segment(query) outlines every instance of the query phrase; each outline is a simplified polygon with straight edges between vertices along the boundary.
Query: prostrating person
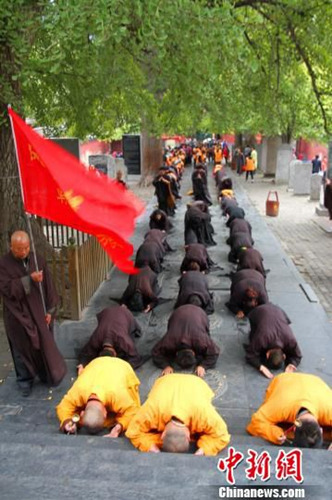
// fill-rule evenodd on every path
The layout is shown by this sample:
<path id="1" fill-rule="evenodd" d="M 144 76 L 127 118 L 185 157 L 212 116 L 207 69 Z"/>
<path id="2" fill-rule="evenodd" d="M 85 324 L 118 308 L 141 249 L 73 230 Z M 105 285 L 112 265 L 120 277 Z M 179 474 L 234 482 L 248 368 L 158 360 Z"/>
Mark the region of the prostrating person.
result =
<path id="1" fill-rule="evenodd" d="M 129 363 L 121 359 L 103 356 L 95 359 L 89 363 L 78 377 L 71 388 L 63 398 L 56 408 L 57 415 L 60 422 L 60 431 L 69 434 L 75 434 L 82 426 L 89 434 L 95 434 L 106 428 L 111 430 L 107 437 L 117 438 L 122 432 L 126 430 L 130 421 L 137 412 L 140 406 L 139 386 L 140 382 Z"/>
<path id="2" fill-rule="evenodd" d="M 266 391 L 265 399 L 262 405 L 253 415 L 247 429 L 248 433 L 254 436 L 258 436 L 277 445 L 282 445 L 287 442 L 295 447 L 304 448 L 321 448 L 323 444 L 323 426 L 332 427 L 332 390 L 322 379 L 314 375 L 301 373 L 284 373 L 273 378 Z"/>
<path id="3" fill-rule="evenodd" d="M 176 303 L 174 307 L 175 309 L 186 304 L 192 304 L 201 307 L 208 314 L 212 314 L 214 311 L 213 295 L 209 291 L 207 278 L 204 274 L 197 270 L 191 270 L 183 273 L 179 280 L 179 291 Z"/>
<path id="4" fill-rule="evenodd" d="M 130 363 L 134 369 L 138 368 L 142 363 L 142 359 L 138 352 L 134 342 L 134 337 L 140 337 L 142 332 L 140 326 L 132 314 L 124 304 L 107 307 L 97 315 L 98 325 L 87 342 L 78 354 L 78 373 L 91 361 L 99 356 L 105 356 L 118 357 Z"/>
<path id="5" fill-rule="evenodd" d="M 265 286 L 265 278 L 258 272 L 250 269 L 246 269 L 238 272 L 234 275 L 231 287 L 231 294 L 230 299 L 226 304 L 229 310 L 235 314 L 238 319 L 240 319 L 249 314 L 250 311 L 259 305 L 267 303 L 269 301 L 267 292 Z M 250 277 L 254 272 L 258 274 L 253 278 Z M 239 273 L 242 273 L 242 278 L 239 282 Z"/>
<path id="6" fill-rule="evenodd" d="M 138 274 L 130 275 L 128 281 L 128 285 L 123 294 L 119 302 L 126 305 L 131 311 L 143 312 L 148 312 L 158 304 L 158 295 L 160 291 L 160 288 L 158 284 L 157 274 L 151 270 L 149 266 L 141 267 Z"/>
<path id="7" fill-rule="evenodd" d="M 154 383 L 147 400 L 130 422 L 126 435 L 135 447 L 142 451 L 157 453 L 161 451 L 175 453 L 185 453 L 189 451 L 190 441 L 195 439 L 197 448 L 195 455 L 215 455 L 228 445 L 230 438 L 226 424 L 211 403 L 214 393 L 205 381 L 195 375 L 187 374 L 170 374 L 160 378 Z"/>
<path id="8" fill-rule="evenodd" d="M 173 373 L 173 367 L 175 363 L 183 369 L 194 369 L 197 376 L 204 377 L 207 369 L 214 368 L 221 350 L 210 337 L 208 317 L 203 309 L 194 305 L 188 304 L 178 307 L 171 315 L 168 322 L 167 333 L 157 342 L 152 351 L 152 358 L 154 363 L 163 370 L 162 375 Z"/>
<path id="9" fill-rule="evenodd" d="M 200 201 L 188 205 L 184 220 L 185 226 L 185 244 L 200 243 L 206 246 L 212 246 L 217 244 L 213 239 L 214 230 L 211 221 L 211 216 L 205 203 Z"/>
<path id="10" fill-rule="evenodd" d="M 181 264 L 180 269 L 181 273 L 190 269 L 190 264 L 195 261 L 199 266 L 200 271 L 208 272 L 214 264 L 209 256 L 206 248 L 203 244 L 197 243 L 193 243 L 185 246 L 185 256 Z"/>
<path id="11" fill-rule="evenodd" d="M 301 361 L 302 354 L 294 334 L 290 326 L 290 320 L 284 311 L 279 307 L 271 303 L 267 303 L 258 306 L 249 313 L 248 317 L 250 324 L 249 344 L 246 348 L 246 361 L 259 370 L 262 374 L 268 378 L 274 378 L 271 369 L 279 369 L 285 366 L 285 372 L 295 372 Z"/>

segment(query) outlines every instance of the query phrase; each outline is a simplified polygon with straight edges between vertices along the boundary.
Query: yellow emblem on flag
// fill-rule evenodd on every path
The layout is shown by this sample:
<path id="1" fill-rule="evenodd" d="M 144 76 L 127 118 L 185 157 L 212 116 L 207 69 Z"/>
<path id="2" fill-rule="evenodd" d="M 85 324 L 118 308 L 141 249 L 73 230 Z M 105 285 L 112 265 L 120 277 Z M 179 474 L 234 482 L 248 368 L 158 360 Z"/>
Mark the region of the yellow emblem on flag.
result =
<path id="1" fill-rule="evenodd" d="M 106 247 L 107 246 L 108 246 L 112 249 L 119 248 L 123 248 L 123 244 L 122 246 L 118 241 L 114 240 L 111 236 L 103 234 L 97 234 L 97 237 L 102 245 Z"/>
<path id="2" fill-rule="evenodd" d="M 73 196 L 73 190 L 62 191 L 62 190 L 58 188 L 57 190 L 58 194 L 57 198 L 63 205 L 63 203 L 68 204 L 73 210 L 77 211 L 80 206 L 83 202 L 84 201 L 84 197 L 79 195 L 75 196 Z"/>
<path id="3" fill-rule="evenodd" d="M 38 154 L 33 148 L 31 144 L 28 144 L 28 147 L 30 155 L 30 160 L 33 161 L 35 160 L 38 161 L 43 168 L 46 168 L 46 166 L 45 164 Z"/>

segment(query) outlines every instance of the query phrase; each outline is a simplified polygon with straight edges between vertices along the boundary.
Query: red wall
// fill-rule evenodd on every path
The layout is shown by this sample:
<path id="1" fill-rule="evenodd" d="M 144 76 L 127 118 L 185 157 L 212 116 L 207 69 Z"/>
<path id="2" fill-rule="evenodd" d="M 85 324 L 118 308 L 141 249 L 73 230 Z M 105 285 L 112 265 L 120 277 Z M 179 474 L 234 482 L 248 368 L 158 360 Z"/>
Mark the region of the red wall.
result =
<path id="1" fill-rule="evenodd" d="M 109 154 L 110 152 L 110 145 L 108 141 L 104 141 L 92 140 L 91 141 L 83 142 L 80 145 L 80 153 L 81 161 L 84 163 L 88 165 L 88 157 L 91 155 L 105 154 Z"/>
<path id="2" fill-rule="evenodd" d="M 299 159 L 305 159 L 310 161 L 316 156 L 314 155 L 319 155 L 322 160 L 326 157 L 327 159 L 328 153 L 328 149 L 326 145 L 320 144 L 316 142 L 310 142 L 303 139 L 298 139 L 296 145 L 296 154 Z M 325 163 L 323 160 L 322 164 L 323 168 Z"/>

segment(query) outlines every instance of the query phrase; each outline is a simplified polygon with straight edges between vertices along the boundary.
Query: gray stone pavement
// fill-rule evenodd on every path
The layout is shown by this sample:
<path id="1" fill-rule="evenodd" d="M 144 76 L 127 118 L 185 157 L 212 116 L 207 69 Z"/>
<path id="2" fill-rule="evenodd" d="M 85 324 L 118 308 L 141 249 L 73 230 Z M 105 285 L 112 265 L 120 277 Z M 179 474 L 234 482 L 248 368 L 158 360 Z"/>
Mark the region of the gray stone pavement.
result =
<path id="1" fill-rule="evenodd" d="M 153 456 L 135 451 L 125 438 L 109 441 L 98 437 L 60 435 L 54 409 L 75 378 L 76 354 L 96 326 L 96 313 L 113 303 L 109 297 L 120 297 L 127 283 L 127 277 L 115 269 L 93 297 L 80 322 L 63 322 L 57 330 L 56 338 L 68 364 L 68 375 L 58 388 L 48 389 L 37 383 L 28 399 L 21 398 L 16 391 L 14 375 L 12 371 L 0 388 L 0 423 L 2 434 L 0 451 L 3 467 L 0 471 L 0 487 L 5 494 L 2 498 L 68 498 L 77 495 L 77 487 L 82 488 L 88 497 L 101 498 L 108 492 L 116 499 L 128 498 L 134 494 L 138 498 L 161 498 L 194 499 L 218 498 L 218 486 L 227 485 L 225 475 L 217 471 L 217 457 L 174 456 L 169 454 Z M 225 268 L 214 271 L 208 276 L 210 288 L 214 293 L 215 313 L 210 316 L 211 335 L 221 348 L 221 354 L 215 369 L 207 372 L 206 380 L 215 392 L 214 404 L 225 420 L 232 435 L 231 445 L 245 454 L 249 448 L 270 453 L 274 464 L 279 448 L 246 434 L 245 427 L 253 411 L 261 404 L 268 381 L 244 361 L 243 342 L 247 340 L 248 328 L 247 320 L 237 321 L 224 305 L 229 296 L 230 281 L 225 275 L 233 268 L 227 261 L 228 248 L 225 242 L 228 232 L 216 202 L 211 210 L 218 245 L 208 250 L 213 260 Z M 271 270 L 266 281 L 270 300 L 284 308 L 292 321 L 292 327 L 299 341 L 304 357 L 299 370 L 320 375 L 331 387 L 332 327 L 320 303 L 312 301 L 313 295 L 306 279 L 283 250 L 277 238 L 271 230 L 281 219 L 270 219 L 260 214 L 253 205 L 260 207 L 266 196 L 265 181 L 244 185 L 244 180 L 235 178 L 236 195 L 252 226 L 255 245 L 265 257 L 265 266 Z M 184 254 L 183 221 L 190 185 L 190 169 L 186 170 L 181 191 L 183 196 L 175 217 L 175 229 L 168 239 L 175 251 L 166 256 L 164 270 L 159 277 L 162 287 L 161 297 L 170 299 L 147 315 L 136 314 L 144 333 L 137 343 L 141 354 L 149 353 L 153 345 L 165 332 L 168 319 L 173 307 L 178 288 L 179 267 Z M 318 450 L 303 450 L 304 487 L 313 486 L 306 491 L 306 499 L 324 500 L 330 498 L 332 462 L 332 454 Z M 141 385 L 141 399 L 144 401 L 154 381 L 160 374 L 149 359 L 137 372 Z M 136 250 L 141 242 L 148 226 L 148 216 L 155 205 L 152 198 L 145 213 L 138 222 L 133 241 Z M 245 466 L 240 465 L 235 471 L 236 485 L 251 485 L 244 473 Z M 296 486 L 293 480 L 277 482 L 272 476 L 267 486 L 278 484 Z M 210 177 L 210 191 L 215 201 L 217 196 Z M 227 457 L 227 450 L 223 450 L 221 457 Z M 254 486 L 263 484 L 258 479 Z M 283 211 L 282 197 L 280 218 Z M 28 465 L 34 463 L 33 471 Z"/>
<path id="2" fill-rule="evenodd" d="M 236 177 L 236 182 L 245 189 L 249 198 L 253 205 L 262 216 L 270 229 L 280 242 L 285 252 L 290 258 L 306 281 L 310 284 L 331 321 L 332 321 L 332 262 L 331 258 L 332 248 L 332 221 L 330 222 L 328 217 L 316 215 L 315 209 L 318 205 L 318 201 L 311 201 L 307 195 L 295 195 L 287 189 L 287 185 L 276 185 L 272 179 L 265 178 L 259 172 L 255 179 L 254 183 L 246 182 L 244 176 Z M 265 215 L 265 201 L 270 190 L 278 192 L 280 204 L 279 216 L 275 217 L 269 217 Z"/>

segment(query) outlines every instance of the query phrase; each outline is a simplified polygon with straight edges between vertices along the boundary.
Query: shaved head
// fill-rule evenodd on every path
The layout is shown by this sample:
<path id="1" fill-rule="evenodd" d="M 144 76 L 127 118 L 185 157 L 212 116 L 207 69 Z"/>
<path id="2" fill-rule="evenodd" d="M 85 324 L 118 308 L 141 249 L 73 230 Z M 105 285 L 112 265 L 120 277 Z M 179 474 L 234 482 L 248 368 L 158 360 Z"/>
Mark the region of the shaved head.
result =
<path id="1" fill-rule="evenodd" d="M 30 239 L 28 234 L 24 231 L 18 230 L 20 231 L 15 231 L 11 236 L 11 244 L 13 244 L 13 242 L 30 242 Z"/>
<path id="2" fill-rule="evenodd" d="M 30 252 L 30 240 L 29 236 L 26 232 L 22 231 L 16 231 L 12 234 L 11 239 L 11 246 L 10 248 L 12 253 L 16 259 L 20 259 L 22 260 L 27 258 Z"/>

